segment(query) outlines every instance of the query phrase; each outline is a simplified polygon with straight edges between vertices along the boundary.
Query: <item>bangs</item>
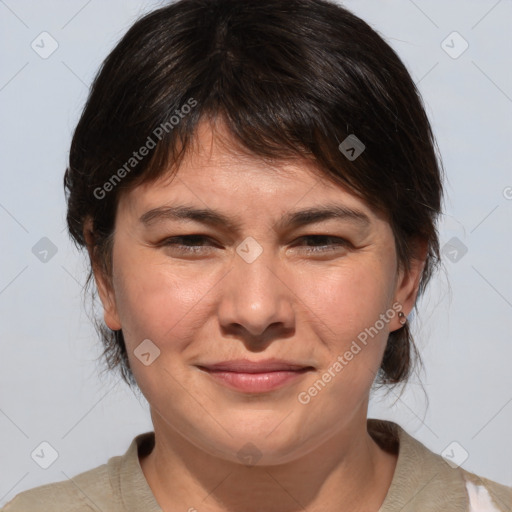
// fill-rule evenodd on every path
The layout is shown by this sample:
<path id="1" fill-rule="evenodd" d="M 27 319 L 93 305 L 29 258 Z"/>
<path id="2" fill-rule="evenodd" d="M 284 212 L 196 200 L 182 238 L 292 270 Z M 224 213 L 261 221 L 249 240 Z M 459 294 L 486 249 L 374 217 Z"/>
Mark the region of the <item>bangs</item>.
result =
<path id="1" fill-rule="evenodd" d="M 105 62 L 93 86 L 104 91 L 101 102 L 102 117 L 96 117 L 88 127 L 104 145 L 93 149 L 97 154 L 108 153 L 109 163 L 93 167 L 89 175 L 89 189 L 94 190 L 124 167 L 123 180 L 117 180 L 115 193 L 155 180 L 179 166 L 183 157 L 189 150 L 200 121 L 223 122 L 231 134 L 233 144 L 239 151 L 263 158 L 284 159 L 306 158 L 315 161 L 325 177 L 333 182 L 347 186 L 363 198 L 372 198 L 373 207 L 386 210 L 386 201 L 382 199 L 382 181 L 395 181 L 388 171 L 404 160 L 390 145 L 390 124 L 398 138 L 407 139 L 413 134 L 405 106 L 393 106 L 386 89 L 386 73 L 374 49 L 379 43 L 387 59 L 398 59 L 389 46 L 383 46 L 378 34 L 373 35 L 362 20 L 341 15 L 338 6 L 329 6 L 338 24 L 326 23 L 324 16 L 307 9 L 295 9 L 291 18 L 286 10 L 238 2 L 224 2 L 224 9 L 215 8 L 215 3 L 194 2 L 190 3 L 190 24 L 186 19 L 180 24 L 174 22 L 176 4 L 154 12 L 142 19 L 130 30 Z M 363 142 L 365 150 L 356 163 L 350 160 L 338 148 L 350 134 Z M 135 161 L 133 154 L 146 145 L 150 147 L 145 158 Z M 355 45 L 351 35 L 356 28 L 366 35 Z M 411 96 L 410 83 L 399 91 L 405 99 Z M 201 7 L 209 15 L 196 16 L 193 4 Z M 114 85 L 105 83 L 112 72 L 116 79 Z"/>

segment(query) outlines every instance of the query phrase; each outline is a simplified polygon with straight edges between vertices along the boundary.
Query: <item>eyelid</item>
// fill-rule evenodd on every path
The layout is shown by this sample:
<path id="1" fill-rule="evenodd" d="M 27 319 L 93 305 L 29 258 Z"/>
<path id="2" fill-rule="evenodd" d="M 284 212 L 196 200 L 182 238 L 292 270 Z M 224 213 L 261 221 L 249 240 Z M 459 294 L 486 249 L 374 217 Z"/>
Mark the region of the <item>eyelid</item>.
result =
<path id="1" fill-rule="evenodd" d="M 352 250 L 356 247 L 347 239 L 337 236 L 329 234 L 310 234 L 308 235 L 303 235 L 295 239 L 291 248 L 298 246 L 302 246 L 302 252 L 309 255 L 327 255 L 331 253 L 339 253 L 340 248 Z M 174 246 L 175 250 L 185 255 L 199 255 L 211 252 L 212 249 L 220 247 L 208 235 L 198 234 L 187 234 L 185 235 L 177 235 L 165 238 L 157 244 L 157 247 L 170 247 Z M 308 240 L 325 239 L 329 240 L 334 243 L 325 243 L 317 245 L 309 245 L 304 242 Z M 193 241 L 191 240 L 203 242 L 199 245 L 195 245 L 191 243 L 187 244 L 186 240 Z"/>
<path id="2" fill-rule="evenodd" d="M 159 244 L 169 243 L 176 240 L 205 240 L 213 243 L 214 241 L 210 235 L 203 234 L 194 234 L 174 235 L 164 238 Z M 314 233 L 316 234 L 310 234 L 302 235 L 296 238 L 295 241 L 299 241 L 305 239 L 309 239 L 324 238 L 338 241 L 339 243 L 350 244 L 352 243 L 344 237 L 332 234 Z"/>
<path id="3" fill-rule="evenodd" d="M 342 247 L 352 249 L 356 248 L 350 241 L 343 237 L 327 234 L 314 234 L 310 235 L 304 235 L 296 239 L 299 241 L 303 239 L 327 239 L 335 242 L 309 246 L 305 246 L 310 248 L 310 252 L 322 252 L 321 249 L 323 247 L 330 247 L 332 251 L 334 247 L 335 248 Z"/>
<path id="4" fill-rule="evenodd" d="M 202 234 L 187 234 L 183 235 L 173 235 L 165 238 L 159 242 L 154 245 L 181 245 L 177 242 L 181 241 L 194 240 L 205 241 L 211 244 L 215 243 L 210 236 Z"/>

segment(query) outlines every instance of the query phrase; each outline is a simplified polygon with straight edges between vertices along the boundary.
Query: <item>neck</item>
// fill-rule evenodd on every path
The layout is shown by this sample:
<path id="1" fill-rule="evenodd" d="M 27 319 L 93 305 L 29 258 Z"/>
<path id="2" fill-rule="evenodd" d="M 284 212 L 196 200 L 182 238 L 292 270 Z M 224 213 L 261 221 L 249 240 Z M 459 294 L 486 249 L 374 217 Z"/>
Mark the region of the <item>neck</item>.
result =
<path id="1" fill-rule="evenodd" d="M 141 467 L 156 499 L 164 511 L 177 510 L 219 512 L 238 512 L 242 509 L 263 510 L 267 512 L 295 512 L 306 509 L 310 512 L 378 511 L 390 486 L 396 464 L 397 455 L 384 452 L 366 431 L 366 418 L 351 427 L 351 432 L 338 432 L 313 451 L 289 463 L 270 466 L 247 466 L 222 459 L 209 454 L 191 444 L 173 429 L 155 417 L 153 422 L 155 429 L 155 445 L 151 453 L 140 460 Z"/>

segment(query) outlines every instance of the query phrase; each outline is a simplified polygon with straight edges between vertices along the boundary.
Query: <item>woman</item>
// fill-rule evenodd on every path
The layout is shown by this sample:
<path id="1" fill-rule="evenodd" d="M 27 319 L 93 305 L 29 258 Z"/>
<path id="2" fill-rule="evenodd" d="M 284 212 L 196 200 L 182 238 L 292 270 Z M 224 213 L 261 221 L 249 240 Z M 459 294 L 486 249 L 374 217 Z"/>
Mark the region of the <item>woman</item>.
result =
<path id="1" fill-rule="evenodd" d="M 511 510 L 512 489 L 469 472 L 427 449 L 394 422 L 366 418 L 373 381 L 391 385 L 405 382 L 413 367 L 415 348 L 406 320 L 440 260 L 436 223 L 442 200 L 442 178 L 431 128 L 413 81 L 393 50 L 367 24 L 339 6 L 320 0 L 182 0 L 145 16 L 132 27 L 103 64 L 74 135 L 65 182 L 68 198 L 68 228 L 75 243 L 89 251 L 91 270 L 104 310 L 104 325 L 100 329 L 110 367 L 119 368 L 126 382 L 139 388 L 150 403 L 154 432 L 138 435 L 125 454 L 74 478 L 23 492 L 5 507 L 4 511 L 209 511 L 413 511 Z"/>

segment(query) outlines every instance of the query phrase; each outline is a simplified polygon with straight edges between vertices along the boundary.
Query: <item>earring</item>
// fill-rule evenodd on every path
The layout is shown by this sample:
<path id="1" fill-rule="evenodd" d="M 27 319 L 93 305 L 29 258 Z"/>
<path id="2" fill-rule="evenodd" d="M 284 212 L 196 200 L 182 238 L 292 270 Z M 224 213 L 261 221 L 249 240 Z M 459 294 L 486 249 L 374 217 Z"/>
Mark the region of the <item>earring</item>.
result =
<path id="1" fill-rule="evenodd" d="M 399 322 L 401 325 L 405 325 L 407 321 L 407 319 L 402 311 L 398 312 Z"/>

